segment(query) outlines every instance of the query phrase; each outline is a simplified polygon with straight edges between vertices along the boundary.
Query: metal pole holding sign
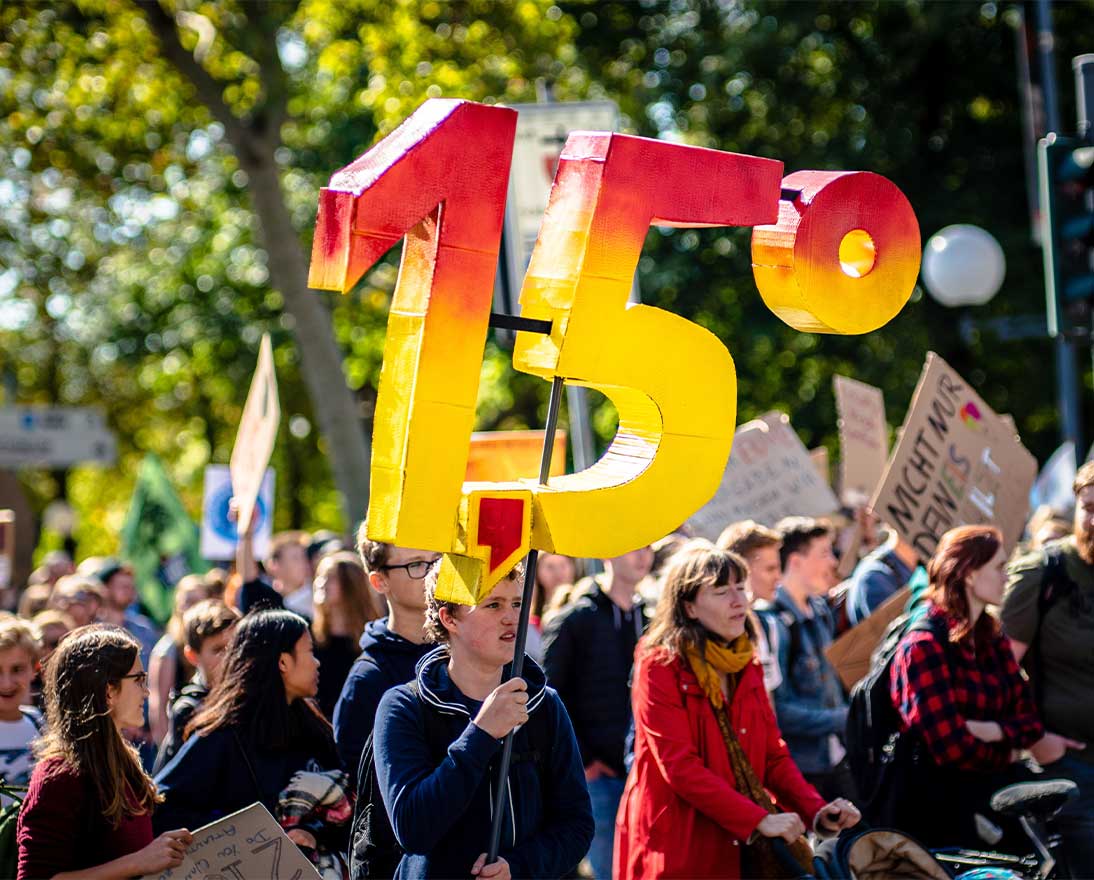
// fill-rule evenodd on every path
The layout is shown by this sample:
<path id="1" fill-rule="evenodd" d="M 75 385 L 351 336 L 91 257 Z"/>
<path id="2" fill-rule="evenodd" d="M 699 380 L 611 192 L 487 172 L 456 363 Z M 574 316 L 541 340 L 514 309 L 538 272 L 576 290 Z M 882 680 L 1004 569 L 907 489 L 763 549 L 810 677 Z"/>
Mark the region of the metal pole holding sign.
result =
<path id="1" fill-rule="evenodd" d="M 527 555 L 521 607 L 515 644 L 514 660 L 508 677 L 503 675 L 503 682 L 521 676 L 523 667 L 539 551 L 532 549 Z M 490 864 L 497 861 L 507 788 L 505 782 L 510 767 L 515 730 L 511 731 L 504 740 L 498 778 L 499 782 L 495 796 L 490 841 L 486 862 Z M 552 383 L 540 466 L 539 485 L 546 485 L 549 478 L 554 440 L 557 427 L 564 380 L 556 376 Z"/>

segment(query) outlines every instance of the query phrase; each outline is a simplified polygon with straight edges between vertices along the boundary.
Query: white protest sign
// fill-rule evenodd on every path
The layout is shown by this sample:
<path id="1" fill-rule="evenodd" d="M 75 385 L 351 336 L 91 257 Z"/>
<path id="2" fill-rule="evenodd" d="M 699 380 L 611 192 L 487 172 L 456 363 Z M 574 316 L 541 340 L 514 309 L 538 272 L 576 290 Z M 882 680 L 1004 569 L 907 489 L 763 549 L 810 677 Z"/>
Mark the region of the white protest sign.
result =
<path id="1" fill-rule="evenodd" d="M 864 503 L 872 496 L 884 472 L 888 457 L 888 438 L 883 394 L 880 388 L 837 374 L 834 378 L 834 387 L 840 439 L 840 496 L 844 503 L 854 507 Z"/>
<path id="2" fill-rule="evenodd" d="M 899 532 L 925 562 L 932 556 L 942 535 L 951 528 L 968 524 L 993 524 L 1002 531 L 1008 553 L 1020 538 L 1028 512 L 1030 490 L 1037 472 L 1037 461 L 1021 444 L 1011 423 L 995 413 L 959 374 L 933 352 L 929 354 L 898 441 L 871 506 L 875 513 Z"/>
<path id="3" fill-rule="evenodd" d="M 274 880 L 319 880 L 319 875 L 308 859 L 287 836 L 276 820 L 260 802 L 192 832 L 193 841 L 180 865 L 158 874 L 145 875 L 141 880 L 252 880 L 256 878 L 270 878 Z"/>
<path id="4" fill-rule="evenodd" d="M 229 467 L 225 465 L 208 465 L 205 470 L 203 495 L 200 552 L 203 558 L 210 561 L 225 561 L 234 559 L 238 540 L 237 522 L 229 517 L 229 503 L 233 494 Z M 256 559 L 265 559 L 268 554 L 272 533 L 275 474 L 273 470 L 267 468 L 256 503 L 256 522 L 253 540 L 253 551 Z"/>
<path id="5" fill-rule="evenodd" d="M 1071 441 L 1067 441 L 1058 448 L 1048 460 L 1036 480 L 1030 494 L 1030 509 L 1035 510 L 1042 505 L 1047 505 L 1060 514 L 1067 514 L 1075 503 L 1073 485 L 1077 471 L 1076 452 L 1075 444 Z"/>
<path id="6" fill-rule="evenodd" d="M 280 419 L 278 393 L 269 334 L 265 334 L 262 339 L 256 368 L 241 419 L 230 461 L 231 482 L 239 511 L 239 521 L 244 528 L 250 523 L 252 514 L 275 442 Z"/>
<path id="7" fill-rule="evenodd" d="M 735 434 L 732 450 L 720 487 L 711 501 L 688 520 L 697 535 L 714 540 L 730 523 L 750 518 L 769 527 L 789 515 L 820 516 L 833 512 L 840 506 L 832 491 L 822 479 L 808 452 L 790 424 L 788 415 L 773 412 L 739 427 Z"/>

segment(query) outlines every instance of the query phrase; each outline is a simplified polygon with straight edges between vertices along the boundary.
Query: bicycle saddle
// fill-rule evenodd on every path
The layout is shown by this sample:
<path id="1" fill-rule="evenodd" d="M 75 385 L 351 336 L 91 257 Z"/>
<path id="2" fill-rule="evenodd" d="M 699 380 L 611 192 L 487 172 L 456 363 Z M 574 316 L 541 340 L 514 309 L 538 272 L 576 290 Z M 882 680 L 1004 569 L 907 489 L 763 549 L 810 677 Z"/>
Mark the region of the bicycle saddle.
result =
<path id="1" fill-rule="evenodd" d="M 1043 821 L 1051 819 L 1069 802 L 1078 796 L 1078 787 L 1074 782 L 1067 780 L 1050 780 L 1043 782 L 1028 782 L 1013 784 L 997 791 L 990 800 L 991 808 L 1001 814 L 1015 817 L 1025 815 Z"/>

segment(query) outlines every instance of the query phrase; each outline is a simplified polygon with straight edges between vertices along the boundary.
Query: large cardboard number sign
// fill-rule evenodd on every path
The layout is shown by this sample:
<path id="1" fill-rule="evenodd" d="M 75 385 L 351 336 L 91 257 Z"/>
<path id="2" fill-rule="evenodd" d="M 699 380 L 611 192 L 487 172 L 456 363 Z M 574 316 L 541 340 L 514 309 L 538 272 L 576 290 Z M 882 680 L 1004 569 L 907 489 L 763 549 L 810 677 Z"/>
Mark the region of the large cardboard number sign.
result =
<path id="1" fill-rule="evenodd" d="M 368 534 L 372 539 L 444 553 L 438 595 L 472 604 L 531 548 L 580 556 L 615 556 L 655 539 L 683 522 L 715 493 L 725 467 L 735 428 L 737 375 L 725 345 L 706 330 L 664 310 L 627 303 L 627 295 L 649 225 L 685 227 L 754 226 L 753 270 L 765 301 L 786 323 L 808 332 L 865 333 L 894 317 L 910 295 L 918 269 L 919 233 L 912 209 L 894 185 L 870 173 L 802 172 L 783 180 L 779 161 L 608 133 L 574 133 L 566 143 L 521 296 L 522 315 L 551 321 L 550 335 L 518 332 L 513 364 L 523 372 L 595 388 L 611 398 L 619 413 L 619 429 L 605 456 L 590 469 L 540 485 L 530 480 L 507 483 L 463 483 L 489 315 L 516 116 L 515 111 L 458 101 L 432 100 L 368 153 L 335 175 L 320 196 L 310 286 L 347 291 L 401 236 L 407 239 L 391 311 L 376 413 Z"/>

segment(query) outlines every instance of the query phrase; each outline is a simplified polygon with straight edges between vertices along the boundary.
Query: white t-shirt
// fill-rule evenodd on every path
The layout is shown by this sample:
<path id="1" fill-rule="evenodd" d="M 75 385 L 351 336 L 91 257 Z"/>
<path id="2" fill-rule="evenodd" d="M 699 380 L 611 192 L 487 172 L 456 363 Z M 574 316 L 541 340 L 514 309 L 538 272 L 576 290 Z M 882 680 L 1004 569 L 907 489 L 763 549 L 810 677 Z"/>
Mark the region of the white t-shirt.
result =
<path id="1" fill-rule="evenodd" d="M 8 783 L 15 786 L 26 786 L 29 782 L 34 763 L 34 759 L 31 749 L 31 742 L 40 736 L 39 729 L 25 713 L 18 721 L 0 721 L 0 776 Z M 3 798 L 3 806 L 7 805 L 9 799 Z"/>
<path id="2" fill-rule="evenodd" d="M 310 620 L 314 617 L 313 596 L 312 584 L 306 584 L 284 598 L 283 602 L 286 609 L 296 613 Z"/>

